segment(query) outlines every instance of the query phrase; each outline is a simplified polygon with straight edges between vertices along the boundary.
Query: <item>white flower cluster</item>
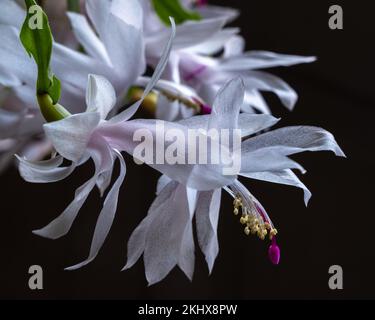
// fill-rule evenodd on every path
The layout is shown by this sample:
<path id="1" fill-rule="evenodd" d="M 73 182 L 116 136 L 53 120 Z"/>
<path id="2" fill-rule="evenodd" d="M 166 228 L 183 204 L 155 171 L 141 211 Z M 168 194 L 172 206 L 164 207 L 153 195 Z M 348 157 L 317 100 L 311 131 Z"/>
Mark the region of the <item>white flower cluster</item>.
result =
<path id="1" fill-rule="evenodd" d="M 241 130 L 241 144 L 234 148 L 240 150 L 241 164 L 237 174 L 224 175 L 222 163 L 210 164 L 147 164 L 163 174 L 158 182 L 157 195 L 145 218 L 135 230 L 128 243 L 128 260 L 124 269 L 130 268 L 143 255 L 147 281 L 151 284 L 159 282 L 176 266 L 180 267 L 189 278 L 193 278 L 195 251 L 193 235 L 193 220 L 196 224 L 198 244 L 205 256 L 210 272 L 219 251 L 217 233 L 222 189 L 230 194 L 234 201 L 234 214 L 239 214 L 246 234 L 255 234 L 261 239 L 270 238 L 269 256 L 274 265 L 280 262 L 280 250 L 276 243 L 277 231 L 265 209 L 239 180 L 243 177 L 299 187 L 304 191 L 306 205 L 311 194 L 292 170 L 297 169 L 304 172 L 304 168 L 288 157 L 299 152 L 329 150 L 340 156 L 344 156 L 333 135 L 321 128 L 302 126 L 269 130 L 279 120 L 273 117 L 261 92 L 267 91 L 275 93 L 287 108 L 292 110 L 297 100 L 297 93 L 280 78 L 260 70 L 267 68 L 313 62 L 315 58 L 279 54 L 263 51 L 245 51 L 245 43 L 237 28 L 226 27 L 238 14 L 237 10 L 209 5 L 204 1 L 174 0 L 189 18 L 164 21 L 158 10 L 158 0 L 80 0 L 80 12 L 63 12 L 69 20 L 63 20 L 61 8 L 50 8 L 50 25 L 64 25 L 68 22 L 71 29 L 57 28 L 65 31 L 63 35 L 57 34 L 55 38 L 63 41 L 53 43 L 51 66 L 62 85 L 61 103 L 72 114 L 61 120 L 45 123 L 35 96 L 37 69 L 20 43 L 19 34 L 25 15 L 25 9 L 14 0 L 0 0 L 0 170 L 5 168 L 17 153 L 19 171 L 25 180 L 35 183 L 50 183 L 64 179 L 83 163 L 92 160 L 96 167 L 92 177 L 76 190 L 73 200 L 60 216 L 45 227 L 33 233 L 53 240 L 63 236 L 68 232 L 90 192 L 97 186 L 105 198 L 96 226 L 88 259 L 68 269 L 76 269 L 92 261 L 98 254 L 110 230 L 120 197 L 120 188 L 126 176 L 126 165 L 121 153 L 133 154 L 137 145 L 133 134 L 140 129 L 148 129 L 152 136 L 157 136 L 157 123 L 163 122 L 163 127 L 186 134 L 191 129 Z M 155 119 L 132 119 L 141 107 L 153 111 Z M 109 191 L 114 166 L 118 159 L 121 171 Z M 147 66 L 154 71 L 152 77 L 145 76 Z M 229 143 L 228 150 L 233 153 L 234 146 Z M 168 147 L 168 143 L 163 143 L 162 150 Z"/>

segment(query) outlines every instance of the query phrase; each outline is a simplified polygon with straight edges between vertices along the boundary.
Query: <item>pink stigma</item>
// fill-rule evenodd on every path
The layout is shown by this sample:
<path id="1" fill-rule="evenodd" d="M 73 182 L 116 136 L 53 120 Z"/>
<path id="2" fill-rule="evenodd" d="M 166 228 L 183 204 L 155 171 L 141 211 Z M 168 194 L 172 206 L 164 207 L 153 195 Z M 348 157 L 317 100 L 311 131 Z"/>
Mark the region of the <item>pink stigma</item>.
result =
<path id="1" fill-rule="evenodd" d="M 205 104 L 202 104 L 201 107 L 201 112 L 204 116 L 205 115 L 211 114 L 212 110 L 211 107 Z"/>
<path id="2" fill-rule="evenodd" d="M 276 241 L 276 237 L 274 236 L 272 240 L 272 243 L 269 248 L 268 253 L 270 261 L 275 265 L 278 265 L 280 261 L 280 249 L 277 244 Z"/>

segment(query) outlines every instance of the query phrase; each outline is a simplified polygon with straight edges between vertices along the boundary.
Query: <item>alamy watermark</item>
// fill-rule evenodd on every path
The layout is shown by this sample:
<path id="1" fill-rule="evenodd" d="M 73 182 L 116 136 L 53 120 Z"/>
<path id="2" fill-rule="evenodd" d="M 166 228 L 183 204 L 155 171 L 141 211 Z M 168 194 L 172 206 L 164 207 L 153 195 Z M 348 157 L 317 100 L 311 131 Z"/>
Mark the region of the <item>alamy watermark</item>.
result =
<path id="1" fill-rule="evenodd" d="M 160 165 L 215 165 L 222 166 L 222 175 L 237 175 L 241 167 L 241 129 L 188 129 L 184 127 L 179 128 L 175 126 L 168 128 L 168 124 L 162 121 L 156 121 L 155 127 L 150 129 L 143 128 L 135 131 L 133 135 L 133 142 L 138 143 L 133 150 L 133 156 L 134 160 L 137 164 Z"/>
<path id="2" fill-rule="evenodd" d="M 339 5 L 332 5 L 331 7 L 330 5 L 328 12 L 330 16 L 328 24 L 330 29 L 333 30 L 343 30 L 344 28 L 344 15 L 343 8 Z"/>
<path id="3" fill-rule="evenodd" d="M 28 21 L 28 26 L 31 30 L 42 29 L 43 29 L 43 11 L 41 7 L 37 5 L 34 5 L 29 8 L 28 12 L 30 16 L 30 17 Z"/>
<path id="4" fill-rule="evenodd" d="M 331 290 L 343 290 L 343 268 L 339 265 L 334 265 L 329 267 L 328 273 L 331 275 L 328 282 L 328 285 Z"/>
<path id="5" fill-rule="evenodd" d="M 29 288 L 32 290 L 42 290 L 43 288 L 43 270 L 41 266 L 37 265 L 33 265 L 29 267 L 28 273 L 31 275 L 28 282 Z"/>

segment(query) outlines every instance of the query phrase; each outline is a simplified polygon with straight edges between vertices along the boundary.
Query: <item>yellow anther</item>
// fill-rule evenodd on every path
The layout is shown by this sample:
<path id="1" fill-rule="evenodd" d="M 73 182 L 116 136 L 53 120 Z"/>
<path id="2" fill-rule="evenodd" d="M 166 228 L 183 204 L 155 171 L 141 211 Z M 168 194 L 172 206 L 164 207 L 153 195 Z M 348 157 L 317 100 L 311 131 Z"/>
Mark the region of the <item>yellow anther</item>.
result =
<path id="1" fill-rule="evenodd" d="M 251 230 L 251 234 L 255 235 L 258 231 L 259 230 L 259 226 L 257 225 L 256 225 L 252 227 Z"/>
<path id="2" fill-rule="evenodd" d="M 271 223 L 265 222 L 265 224 L 264 225 L 267 230 L 271 230 L 272 228 L 270 224 Z"/>
<path id="3" fill-rule="evenodd" d="M 235 208 L 233 212 L 235 216 L 236 214 L 236 217 L 239 213 L 239 209 L 237 208 Z"/>
<path id="4" fill-rule="evenodd" d="M 249 227 L 246 227 L 244 230 L 244 231 L 246 235 L 250 235 L 251 231 Z"/>
<path id="5" fill-rule="evenodd" d="M 241 206 L 242 205 L 242 201 L 238 198 L 235 198 L 235 200 L 233 202 L 234 207 L 237 208 Z"/>
<path id="6" fill-rule="evenodd" d="M 240 220 L 240 223 L 244 225 L 245 224 L 248 222 L 248 215 L 243 215 Z"/>

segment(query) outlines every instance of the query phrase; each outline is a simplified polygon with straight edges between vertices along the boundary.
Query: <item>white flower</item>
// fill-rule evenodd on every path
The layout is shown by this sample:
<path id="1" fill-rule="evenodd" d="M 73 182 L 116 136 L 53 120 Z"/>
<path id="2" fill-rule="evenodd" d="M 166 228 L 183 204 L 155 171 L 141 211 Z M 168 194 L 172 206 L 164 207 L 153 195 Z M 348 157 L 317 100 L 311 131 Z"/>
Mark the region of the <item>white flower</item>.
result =
<path id="1" fill-rule="evenodd" d="M 68 106 L 71 113 L 81 112 L 85 96 L 85 88 L 88 74 L 99 74 L 109 79 L 114 85 L 117 94 L 120 98 L 114 112 L 122 102 L 123 97 L 131 85 L 135 83 L 145 70 L 145 62 L 142 29 L 142 10 L 137 0 L 122 1 L 118 0 L 86 0 L 87 12 L 95 31 L 90 25 L 85 16 L 75 13 L 68 13 L 74 33 L 84 48 L 87 54 L 83 54 L 61 44 L 55 43 L 51 62 L 53 71 L 62 82 L 62 91 L 61 104 Z M 1 139 L 12 139 L 23 145 L 37 135 L 41 135 L 44 121 L 37 107 L 35 96 L 36 68 L 33 62 L 27 55 L 19 40 L 19 32 L 25 16 L 25 11 L 12 0 L 3 0 L 1 6 L 3 11 L 0 17 L 0 53 L 2 58 L 0 62 L 0 84 L 12 89 L 11 95 L 2 103 L 2 107 L 22 124 L 22 131 L 14 131 L 2 134 Z M 0 113 L 0 126 L 7 120 Z M 8 151 L 4 157 L 10 156 Z"/>
<path id="2" fill-rule="evenodd" d="M 44 125 L 46 135 L 59 155 L 47 161 L 32 162 L 19 157 L 19 170 L 22 177 L 27 181 L 35 183 L 48 183 L 62 180 L 71 174 L 75 168 L 92 159 L 95 165 L 95 173 L 89 180 L 76 190 L 74 199 L 61 215 L 45 227 L 33 233 L 49 238 L 55 239 L 65 235 L 71 227 L 76 217 L 89 194 L 96 185 L 103 196 L 110 183 L 115 159 L 119 160 L 121 168 L 119 176 L 107 195 L 97 222 L 89 255 L 85 261 L 68 269 L 76 269 L 92 261 L 98 253 L 110 229 L 116 212 L 119 190 L 125 176 L 126 170 L 125 163 L 120 152 L 112 142 L 112 136 L 101 134 L 102 128 L 111 128 L 115 125 L 125 133 L 124 140 L 126 140 L 126 134 L 131 137 L 133 127 L 128 120 L 135 114 L 146 95 L 150 92 L 160 76 L 167 62 L 175 32 L 173 20 L 172 35 L 153 76 L 147 86 L 143 96 L 139 101 L 110 120 L 105 120 L 117 102 L 115 90 L 108 80 L 101 76 L 89 75 L 86 97 L 87 110 L 83 113 L 75 114 L 62 120 L 49 123 Z M 71 161 L 71 166 L 62 167 L 64 158 Z"/>
<path id="3" fill-rule="evenodd" d="M 270 259 L 274 263 L 278 263 L 279 253 L 275 240 L 276 231 L 266 211 L 256 198 L 234 177 L 226 181 L 219 176 L 214 176 L 206 171 L 207 167 L 196 164 L 190 171 L 197 173 L 194 184 L 182 183 L 178 176 L 173 177 L 168 173 L 161 178 L 158 185 L 157 197 L 150 208 L 147 216 L 132 234 L 128 246 L 128 260 L 124 269 L 130 269 L 143 254 L 146 276 L 150 285 L 162 280 L 177 264 L 191 280 L 194 269 L 194 248 L 192 220 L 195 214 L 199 246 L 203 252 L 211 272 L 219 250 L 217 236 L 217 230 L 222 188 L 234 197 L 235 215 L 242 208 L 241 222 L 245 225 L 246 234 L 255 233 L 263 240 L 268 232 L 273 240 L 269 250 Z M 278 120 L 268 115 L 255 115 L 239 113 L 242 106 L 245 90 L 241 80 L 237 79 L 230 82 L 219 92 L 214 104 L 212 115 L 195 117 L 179 122 L 191 128 L 201 128 L 214 127 L 218 129 L 242 129 L 244 140 L 241 147 L 241 168 L 239 176 L 299 187 L 304 190 L 305 203 L 307 204 L 311 194 L 291 169 L 304 170 L 300 165 L 287 157 L 300 152 L 311 151 L 331 150 L 338 156 L 344 156 L 331 133 L 320 128 L 314 127 L 286 127 L 245 139 L 248 135 L 253 135 L 275 124 Z M 206 185 L 208 180 L 213 185 L 215 178 L 221 187 L 203 190 L 193 186 Z"/>
<path id="4" fill-rule="evenodd" d="M 261 91 L 267 91 L 275 93 L 289 110 L 292 110 L 296 103 L 298 97 L 296 92 L 284 81 L 277 77 L 258 70 L 271 67 L 288 66 L 316 61 L 314 57 L 305 57 L 279 54 L 265 51 L 256 51 L 244 52 L 245 43 L 242 37 L 237 35 L 239 29 L 233 28 L 223 28 L 225 24 L 236 17 L 237 12 L 232 9 L 208 6 L 203 6 L 200 10 L 204 19 L 200 21 L 190 21 L 178 26 L 176 40 L 170 59 L 169 64 L 163 78 L 172 82 L 190 87 L 195 90 L 196 94 L 208 105 L 212 105 L 218 91 L 228 80 L 241 76 L 245 84 L 246 94 L 242 111 L 253 113 L 255 108 L 258 112 L 270 114 L 270 109 L 266 102 L 261 95 Z M 150 4 L 147 0 L 144 5 L 145 19 L 145 37 L 147 62 L 151 64 L 158 58 L 157 45 L 163 41 L 167 28 L 158 19 Z M 157 116 L 167 120 L 173 120 L 190 117 L 195 112 L 177 101 L 168 102 L 162 97 L 158 107 Z M 224 53 L 219 57 L 213 57 L 222 51 Z"/>

